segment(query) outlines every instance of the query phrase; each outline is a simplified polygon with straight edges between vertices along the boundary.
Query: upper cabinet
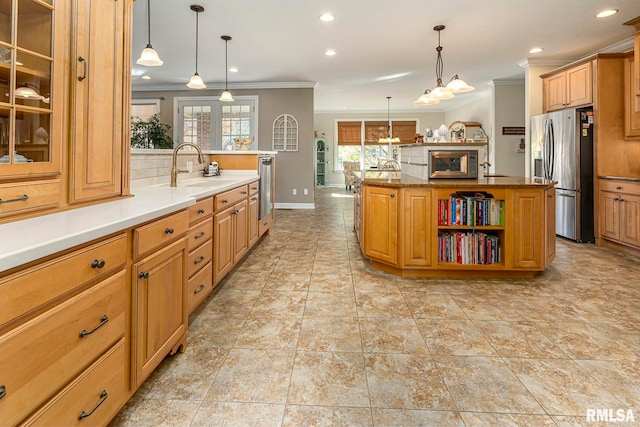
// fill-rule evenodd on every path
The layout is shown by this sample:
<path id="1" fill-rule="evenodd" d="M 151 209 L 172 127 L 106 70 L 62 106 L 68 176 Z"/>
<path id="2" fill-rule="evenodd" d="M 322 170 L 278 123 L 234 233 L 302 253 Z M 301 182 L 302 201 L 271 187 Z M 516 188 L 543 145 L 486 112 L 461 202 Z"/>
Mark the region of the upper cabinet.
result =
<path id="1" fill-rule="evenodd" d="M 625 137 L 628 139 L 636 139 L 640 138 L 640 95 L 634 94 L 635 82 L 638 80 L 637 73 L 635 73 L 636 65 L 633 54 L 625 58 L 624 79 L 625 111 Z M 640 50 L 637 56 L 640 56 Z"/>
<path id="2" fill-rule="evenodd" d="M 542 76 L 543 80 L 543 104 L 544 112 L 548 112 L 578 106 L 591 104 L 593 99 L 592 92 L 592 65 L 590 61 L 576 66 L 547 74 Z"/>
<path id="3" fill-rule="evenodd" d="M 121 165 L 123 130 L 123 110 L 124 24 L 125 0 L 75 0 L 73 16 L 76 20 L 72 57 L 73 61 L 71 132 L 72 142 L 71 147 L 70 202 L 119 195 L 121 187 Z"/>
<path id="4" fill-rule="evenodd" d="M 628 21 L 623 24 L 626 25 L 633 26 L 636 30 L 634 38 L 634 50 L 636 54 L 634 61 L 634 73 L 632 78 L 633 84 L 632 93 L 636 96 L 640 96 L 640 16 Z"/>
<path id="5" fill-rule="evenodd" d="M 101 202 L 127 193 L 128 162 L 123 153 L 128 153 L 132 0 L 5 0 L 0 3 L 0 222 L 23 218 L 27 215 L 42 214 L 65 208 L 72 204 Z"/>

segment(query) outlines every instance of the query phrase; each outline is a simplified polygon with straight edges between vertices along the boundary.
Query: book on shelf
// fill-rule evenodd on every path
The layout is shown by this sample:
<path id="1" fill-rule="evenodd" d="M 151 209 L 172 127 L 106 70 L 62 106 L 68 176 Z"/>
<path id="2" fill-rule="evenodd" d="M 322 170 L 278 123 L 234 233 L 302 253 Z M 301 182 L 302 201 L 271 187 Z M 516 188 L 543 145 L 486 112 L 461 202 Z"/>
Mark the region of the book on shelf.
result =
<path id="1" fill-rule="evenodd" d="M 442 199 L 438 200 L 438 225 L 443 226 L 504 226 L 504 211 L 505 207 L 504 200 L 498 200 L 488 197 L 480 197 L 469 195 L 459 195 L 455 194 L 446 199 Z"/>
<path id="2" fill-rule="evenodd" d="M 499 263 L 501 259 L 500 246 L 500 238 L 496 235 L 480 232 L 443 231 L 438 234 L 438 243 L 439 261 L 461 264 L 485 265 Z"/>

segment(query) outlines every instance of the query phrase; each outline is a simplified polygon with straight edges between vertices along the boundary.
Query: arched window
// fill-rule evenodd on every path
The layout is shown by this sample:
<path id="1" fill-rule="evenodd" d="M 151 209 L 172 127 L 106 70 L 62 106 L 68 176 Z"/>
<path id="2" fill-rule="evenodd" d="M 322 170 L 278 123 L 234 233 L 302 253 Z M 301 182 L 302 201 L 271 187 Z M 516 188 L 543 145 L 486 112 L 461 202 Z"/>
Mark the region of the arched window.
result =
<path id="1" fill-rule="evenodd" d="M 283 114 L 276 118 L 273 125 L 273 138 L 272 145 L 274 151 L 298 151 L 298 123 L 294 116 Z"/>

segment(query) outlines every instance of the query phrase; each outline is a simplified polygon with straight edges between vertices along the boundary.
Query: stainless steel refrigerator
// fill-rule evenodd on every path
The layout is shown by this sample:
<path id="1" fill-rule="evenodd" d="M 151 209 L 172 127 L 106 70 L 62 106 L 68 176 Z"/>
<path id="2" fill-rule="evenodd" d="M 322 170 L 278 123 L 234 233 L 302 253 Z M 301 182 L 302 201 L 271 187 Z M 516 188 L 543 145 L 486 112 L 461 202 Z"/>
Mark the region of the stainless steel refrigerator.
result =
<path id="1" fill-rule="evenodd" d="M 568 109 L 532 117 L 531 122 L 531 144 L 533 167 L 533 176 L 556 181 L 556 234 L 578 242 L 594 242 L 594 213 L 593 142 L 594 119 L 592 106 L 586 108 Z"/>

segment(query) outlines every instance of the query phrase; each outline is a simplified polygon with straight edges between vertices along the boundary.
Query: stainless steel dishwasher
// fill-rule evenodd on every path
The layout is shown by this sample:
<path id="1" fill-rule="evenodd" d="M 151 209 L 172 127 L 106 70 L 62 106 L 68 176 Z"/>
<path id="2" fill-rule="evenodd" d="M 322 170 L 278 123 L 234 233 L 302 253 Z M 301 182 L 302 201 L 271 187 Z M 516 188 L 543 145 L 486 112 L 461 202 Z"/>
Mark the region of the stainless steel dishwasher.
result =
<path id="1" fill-rule="evenodd" d="M 273 201 L 272 182 L 272 175 L 273 157 L 269 156 L 259 156 L 259 178 L 260 176 L 259 185 L 259 220 L 270 214 L 272 210 Z"/>

